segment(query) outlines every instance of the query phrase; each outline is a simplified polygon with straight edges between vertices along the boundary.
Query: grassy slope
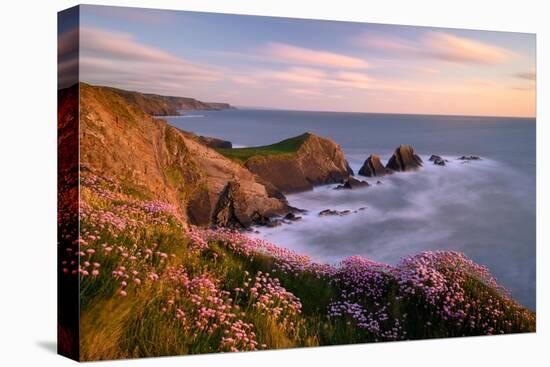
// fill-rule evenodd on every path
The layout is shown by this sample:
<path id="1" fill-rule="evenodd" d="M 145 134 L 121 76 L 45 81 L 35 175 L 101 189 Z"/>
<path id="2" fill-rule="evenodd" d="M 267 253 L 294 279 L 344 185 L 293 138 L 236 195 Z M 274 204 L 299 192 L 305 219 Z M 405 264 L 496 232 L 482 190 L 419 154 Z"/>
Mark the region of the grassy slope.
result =
<path id="1" fill-rule="evenodd" d="M 251 158 L 261 156 L 261 157 L 282 156 L 291 156 L 296 153 L 309 136 L 310 134 L 306 133 L 301 135 L 278 142 L 274 144 L 262 146 L 241 148 L 233 148 L 229 149 L 221 148 L 215 149 L 220 153 L 228 158 L 239 161 L 244 163 Z"/>
<path id="2" fill-rule="evenodd" d="M 275 257 L 265 254 L 244 253 L 231 241 L 211 239 L 201 248 L 195 247 L 200 240 L 185 232 L 167 209 L 150 211 L 150 202 L 144 202 L 121 190 L 117 183 L 84 173 L 81 194 L 84 206 L 81 222 L 82 251 L 81 266 L 88 274 L 81 273 L 81 351 L 83 360 L 107 359 L 202 353 L 231 350 L 220 342 L 232 329 L 228 327 L 213 327 L 219 320 L 211 318 L 199 327 L 201 306 L 213 311 L 221 306 L 221 298 L 241 322 L 251 324 L 258 349 L 265 349 L 353 343 L 387 340 L 356 326 L 354 319 L 348 316 L 337 318 L 326 316 L 329 305 L 346 287 L 345 282 L 338 282 L 312 271 L 282 271 Z M 404 339 L 410 339 L 484 334 L 479 328 L 468 329 L 437 316 L 437 309 L 430 305 L 418 294 L 406 297 L 396 297 L 399 286 L 395 281 L 389 281 L 377 302 L 362 292 L 356 300 L 367 309 L 378 310 L 380 304 L 387 305 L 388 320 L 379 322 L 390 330 L 395 319 L 403 320 Z M 492 288 L 474 277 L 466 281 L 466 296 L 485 305 L 488 298 L 505 304 L 498 319 L 505 323 L 510 322 L 506 332 L 534 331 L 534 314 L 516 308 Z M 290 298 L 274 297 L 267 308 L 262 309 L 251 292 L 254 278 L 260 272 L 259 277 L 277 277 L 284 288 L 300 299 L 302 312 L 296 313 L 285 304 Z M 205 285 L 181 287 L 189 279 L 198 282 L 204 278 L 211 279 L 215 285 L 210 288 Z M 195 298 L 200 299 L 200 306 L 189 301 Z M 238 350 L 247 350 L 246 344 L 240 343 Z M 150 279 L 152 273 L 158 274 L 159 280 Z M 186 315 L 181 320 L 176 313 L 180 311 Z M 92 269 L 99 269 L 98 274 L 92 276 Z M 184 278 L 173 274 L 184 271 Z M 154 250 L 151 256 L 146 254 L 147 249 Z M 273 311 L 281 308 L 281 316 Z M 139 285 L 134 282 L 136 278 L 142 280 Z"/>

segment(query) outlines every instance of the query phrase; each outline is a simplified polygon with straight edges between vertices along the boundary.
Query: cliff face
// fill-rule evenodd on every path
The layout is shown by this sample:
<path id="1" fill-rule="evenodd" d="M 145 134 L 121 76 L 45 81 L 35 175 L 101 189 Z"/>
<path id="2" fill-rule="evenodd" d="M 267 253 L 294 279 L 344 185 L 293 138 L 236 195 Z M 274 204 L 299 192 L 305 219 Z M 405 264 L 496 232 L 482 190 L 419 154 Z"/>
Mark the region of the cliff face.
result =
<path id="1" fill-rule="evenodd" d="M 226 158 L 200 142 L 195 136 L 176 129 L 162 120 L 154 119 L 136 105 L 130 104 L 113 89 L 80 84 L 80 152 L 81 166 L 97 174 L 116 179 L 124 190 L 136 197 L 149 200 L 161 200 L 175 205 L 183 222 L 199 225 L 209 225 L 214 223 L 218 217 L 217 208 L 230 206 L 236 210 L 237 226 L 248 226 L 257 218 L 286 213 L 289 209 L 283 195 L 270 185 L 262 181 L 241 165 Z M 232 194 L 229 198 L 224 194 L 230 182 L 239 182 L 232 187 Z M 220 200 L 227 204 L 219 205 Z"/>
<path id="2" fill-rule="evenodd" d="M 245 166 L 264 180 L 271 183 L 278 189 L 285 193 L 312 190 L 314 185 L 342 182 L 353 173 L 340 147 L 330 139 L 323 138 L 311 133 L 307 133 L 299 137 L 303 141 L 295 153 L 282 155 L 268 156 L 255 156 L 250 158 L 245 162 Z"/>
<path id="3" fill-rule="evenodd" d="M 167 96 L 129 91 L 108 87 L 103 87 L 120 96 L 129 103 L 137 106 L 147 114 L 155 116 L 178 115 L 180 110 L 216 110 L 231 109 L 233 107 L 226 103 L 210 102 L 205 102 L 197 100 L 193 98 L 183 97 Z"/>

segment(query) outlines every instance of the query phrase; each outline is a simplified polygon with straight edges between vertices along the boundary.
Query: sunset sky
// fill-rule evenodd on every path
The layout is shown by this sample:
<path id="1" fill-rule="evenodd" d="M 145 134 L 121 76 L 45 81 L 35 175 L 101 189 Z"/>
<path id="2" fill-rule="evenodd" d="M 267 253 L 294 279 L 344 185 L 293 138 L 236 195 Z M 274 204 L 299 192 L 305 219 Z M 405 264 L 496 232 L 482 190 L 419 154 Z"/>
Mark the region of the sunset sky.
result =
<path id="1" fill-rule="evenodd" d="M 229 102 L 235 106 L 332 111 L 443 114 L 511 116 L 535 116 L 535 36 L 531 34 L 309 20 L 90 6 L 81 6 L 80 23 L 80 80 L 89 83 L 162 94 L 193 97 L 205 101 Z M 68 26 L 64 31 L 67 38 L 72 29 Z"/>

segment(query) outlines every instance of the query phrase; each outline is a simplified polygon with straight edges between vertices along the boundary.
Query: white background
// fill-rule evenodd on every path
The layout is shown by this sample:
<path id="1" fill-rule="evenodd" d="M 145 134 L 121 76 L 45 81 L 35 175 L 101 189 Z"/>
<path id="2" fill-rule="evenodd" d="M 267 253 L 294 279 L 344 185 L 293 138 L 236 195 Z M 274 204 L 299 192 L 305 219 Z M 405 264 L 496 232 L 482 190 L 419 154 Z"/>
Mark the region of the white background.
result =
<path id="1" fill-rule="evenodd" d="M 56 73 L 56 12 L 78 3 L 74 1 L 51 0 L 39 1 L 2 1 L 0 16 L 0 94 L 0 366 L 62 366 L 74 363 L 55 354 L 56 322 Z M 549 273 L 548 226 L 548 145 L 548 112 L 549 20 L 544 1 L 516 0 L 432 0 L 327 1 L 245 0 L 218 1 L 212 0 L 146 0 L 118 1 L 92 1 L 97 4 L 134 6 L 279 16 L 514 31 L 537 33 L 538 96 L 537 123 L 537 287 L 538 333 L 526 335 L 470 338 L 301 349 L 279 351 L 106 362 L 110 366 L 163 366 L 174 365 L 197 366 L 255 366 L 346 365 L 359 363 L 367 365 L 479 366 L 484 364 L 503 366 L 534 366 L 548 363 L 549 327 L 548 277 Z"/>

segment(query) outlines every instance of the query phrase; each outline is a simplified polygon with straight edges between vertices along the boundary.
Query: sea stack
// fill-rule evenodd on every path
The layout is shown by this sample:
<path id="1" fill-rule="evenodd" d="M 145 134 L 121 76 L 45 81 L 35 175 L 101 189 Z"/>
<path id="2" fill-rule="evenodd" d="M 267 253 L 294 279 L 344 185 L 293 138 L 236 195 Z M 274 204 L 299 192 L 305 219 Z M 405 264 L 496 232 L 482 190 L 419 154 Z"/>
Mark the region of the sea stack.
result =
<path id="1" fill-rule="evenodd" d="M 358 174 L 363 176 L 370 177 L 377 177 L 382 176 L 388 173 L 386 169 L 382 164 L 378 155 L 370 155 L 365 161 L 363 165 L 358 172 Z"/>
<path id="2" fill-rule="evenodd" d="M 400 145 L 395 151 L 387 163 L 386 168 L 395 171 L 410 171 L 415 170 L 422 166 L 422 159 L 418 155 L 414 153 L 414 149 L 408 145 Z"/>

